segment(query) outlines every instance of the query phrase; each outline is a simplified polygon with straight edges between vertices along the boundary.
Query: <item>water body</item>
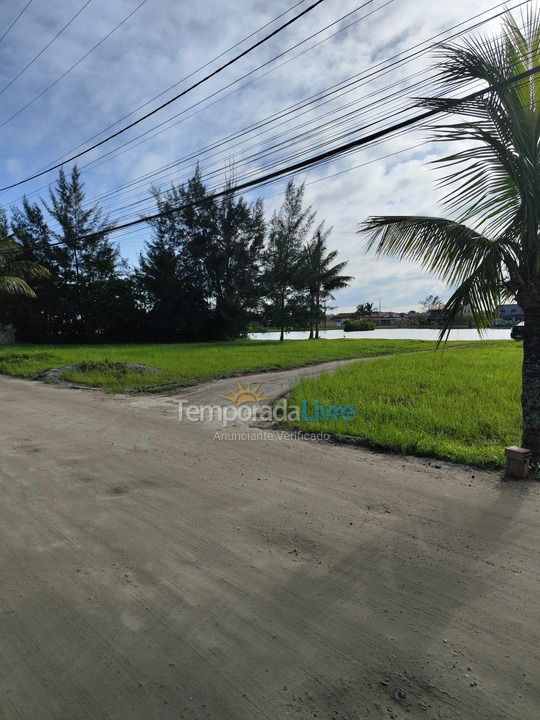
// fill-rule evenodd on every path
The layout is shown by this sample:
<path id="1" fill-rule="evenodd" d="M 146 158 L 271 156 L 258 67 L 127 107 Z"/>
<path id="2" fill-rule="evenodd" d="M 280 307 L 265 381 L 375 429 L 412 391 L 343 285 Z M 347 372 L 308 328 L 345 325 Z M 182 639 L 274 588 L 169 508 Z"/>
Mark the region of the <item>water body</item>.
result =
<path id="1" fill-rule="evenodd" d="M 325 339 L 409 339 L 422 340 L 438 340 L 439 330 L 435 329 L 393 328 L 379 328 L 371 331 L 345 332 L 340 329 L 321 331 L 320 336 Z M 510 328 L 502 329 L 488 329 L 481 337 L 475 329 L 457 329 L 451 330 L 449 339 L 459 341 L 473 341 L 485 339 L 490 340 L 510 340 Z M 279 332 L 268 332 L 266 333 L 254 333 L 250 335 L 250 339 L 263 340 L 279 340 Z M 305 331 L 293 331 L 285 333 L 285 338 L 293 340 L 309 338 L 309 333 Z"/>

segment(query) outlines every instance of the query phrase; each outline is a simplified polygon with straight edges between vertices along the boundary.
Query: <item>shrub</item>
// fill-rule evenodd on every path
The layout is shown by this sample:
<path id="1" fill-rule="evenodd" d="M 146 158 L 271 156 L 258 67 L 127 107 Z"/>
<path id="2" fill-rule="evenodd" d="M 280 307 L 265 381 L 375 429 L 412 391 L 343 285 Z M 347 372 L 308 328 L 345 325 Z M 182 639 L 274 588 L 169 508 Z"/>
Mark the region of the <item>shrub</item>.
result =
<path id="1" fill-rule="evenodd" d="M 365 331 L 374 330 L 376 326 L 374 322 L 364 319 L 356 319 L 354 320 L 345 320 L 343 324 L 343 328 L 345 332 L 358 331 Z"/>

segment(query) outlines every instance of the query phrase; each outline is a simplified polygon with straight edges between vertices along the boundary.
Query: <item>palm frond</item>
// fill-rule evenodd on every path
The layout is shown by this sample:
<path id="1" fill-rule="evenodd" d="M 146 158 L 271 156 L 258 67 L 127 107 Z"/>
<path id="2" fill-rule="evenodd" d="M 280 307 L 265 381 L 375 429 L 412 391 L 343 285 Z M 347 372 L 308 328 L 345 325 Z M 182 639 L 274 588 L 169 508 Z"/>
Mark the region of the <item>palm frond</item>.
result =
<path id="1" fill-rule="evenodd" d="M 3 274 L 17 276 L 30 280 L 41 279 L 50 277 L 50 273 L 48 269 L 41 265 L 32 261 L 16 260 L 0 266 L 0 270 Z"/>
<path id="2" fill-rule="evenodd" d="M 425 216 L 385 216 L 368 218 L 360 228 L 359 233 L 369 236 L 366 245 L 367 250 L 374 250 L 379 255 L 392 255 L 401 259 L 419 263 L 427 271 L 433 273 L 450 284 L 462 283 L 478 267 L 488 253 L 497 250 L 501 263 L 507 250 L 503 243 L 496 243 L 463 224 L 442 218 Z"/>
<path id="3" fill-rule="evenodd" d="M 27 281 L 37 280 L 49 277 L 50 273 L 47 268 L 33 261 L 18 259 L 21 252 L 21 247 L 19 244 L 3 238 L 0 242 L 0 294 L 11 295 L 23 295 L 27 297 L 35 298 L 36 296 L 34 292 Z"/>
<path id="4" fill-rule="evenodd" d="M 36 297 L 35 293 L 25 280 L 19 277 L 7 275 L 0 275 L 0 294 L 13 295 L 20 295 L 32 298 Z"/>
<path id="5" fill-rule="evenodd" d="M 497 314 L 499 303 L 507 297 L 507 292 L 502 274 L 501 261 L 498 249 L 495 245 L 490 251 L 486 252 L 484 257 L 473 272 L 469 275 L 453 293 L 445 305 L 443 316 L 443 326 L 440 333 L 439 342 L 447 339 L 453 323 L 456 319 L 465 309 L 469 309 L 477 329 L 481 332 L 489 327 Z"/>
<path id="6" fill-rule="evenodd" d="M 435 162 L 449 171 L 441 184 L 450 188 L 442 201 L 461 223 L 473 222 L 488 236 L 498 236 L 521 213 L 524 231 L 538 224 L 540 217 L 540 76 L 536 74 L 518 82 L 506 83 L 517 75 L 540 64 L 540 11 L 528 10 L 521 24 L 509 13 L 506 18 L 502 37 L 471 37 L 458 44 L 444 45 L 439 49 L 438 76 L 443 92 L 438 96 L 420 100 L 422 106 L 436 109 L 454 117 L 459 114 L 465 120 L 436 126 L 432 135 L 438 141 L 457 142 L 463 147 L 457 152 Z M 498 88 L 485 96 L 457 104 L 450 92 L 478 81 Z M 529 249 L 536 243 L 528 236 Z M 540 258 L 535 263 L 540 269 Z"/>

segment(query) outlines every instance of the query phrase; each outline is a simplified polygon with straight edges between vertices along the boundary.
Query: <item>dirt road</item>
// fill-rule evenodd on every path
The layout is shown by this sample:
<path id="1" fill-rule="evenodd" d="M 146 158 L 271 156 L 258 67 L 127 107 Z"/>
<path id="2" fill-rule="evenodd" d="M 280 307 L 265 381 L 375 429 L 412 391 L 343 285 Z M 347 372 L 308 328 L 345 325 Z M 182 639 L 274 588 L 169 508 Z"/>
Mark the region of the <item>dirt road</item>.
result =
<path id="1" fill-rule="evenodd" d="M 538 669 L 540 649 L 540 489 L 535 484 L 501 483 L 498 475 L 379 455 L 356 449 L 267 437 L 256 440 L 214 440 L 214 426 L 177 422 L 174 402 L 165 398 L 120 398 L 1 377 L 0 628 L 0 716 L 4 720 L 204 720 L 417 718 L 535 720 L 540 716 Z"/>

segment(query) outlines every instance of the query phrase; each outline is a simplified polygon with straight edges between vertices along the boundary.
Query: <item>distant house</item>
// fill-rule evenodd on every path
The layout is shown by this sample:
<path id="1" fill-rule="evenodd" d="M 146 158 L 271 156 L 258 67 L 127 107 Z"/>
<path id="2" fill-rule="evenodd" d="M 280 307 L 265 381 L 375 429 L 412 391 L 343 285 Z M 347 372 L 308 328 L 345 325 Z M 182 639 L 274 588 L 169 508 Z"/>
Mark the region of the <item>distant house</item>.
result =
<path id="1" fill-rule="evenodd" d="M 335 327 L 341 328 L 344 320 L 350 319 L 355 313 L 340 313 L 330 316 L 330 321 L 335 324 Z"/>
<path id="2" fill-rule="evenodd" d="M 404 313 L 400 313 L 388 311 L 375 311 L 365 317 L 366 320 L 370 320 L 378 326 L 387 327 L 399 327 L 406 324 L 406 316 Z M 335 323 L 336 327 L 342 327 L 345 320 L 359 317 L 356 313 L 352 312 L 350 313 L 341 313 L 331 316 L 331 321 Z"/>
<path id="3" fill-rule="evenodd" d="M 432 308 L 427 312 L 426 316 L 428 321 L 440 321 L 444 313 L 445 307 L 446 306 L 442 305 L 436 308 Z"/>
<path id="4" fill-rule="evenodd" d="M 381 312 L 374 312 L 369 315 L 369 319 L 377 324 L 377 325 L 387 327 L 389 326 L 398 327 L 405 323 L 403 317 L 402 319 L 402 314 L 396 312 L 386 311 Z"/>
<path id="5" fill-rule="evenodd" d="M 507 304 L 499 306 L 499 316 L 500 320 L 507 322 L 518 323 L 523 320 L 523 311 L 518 304 Z"/>

